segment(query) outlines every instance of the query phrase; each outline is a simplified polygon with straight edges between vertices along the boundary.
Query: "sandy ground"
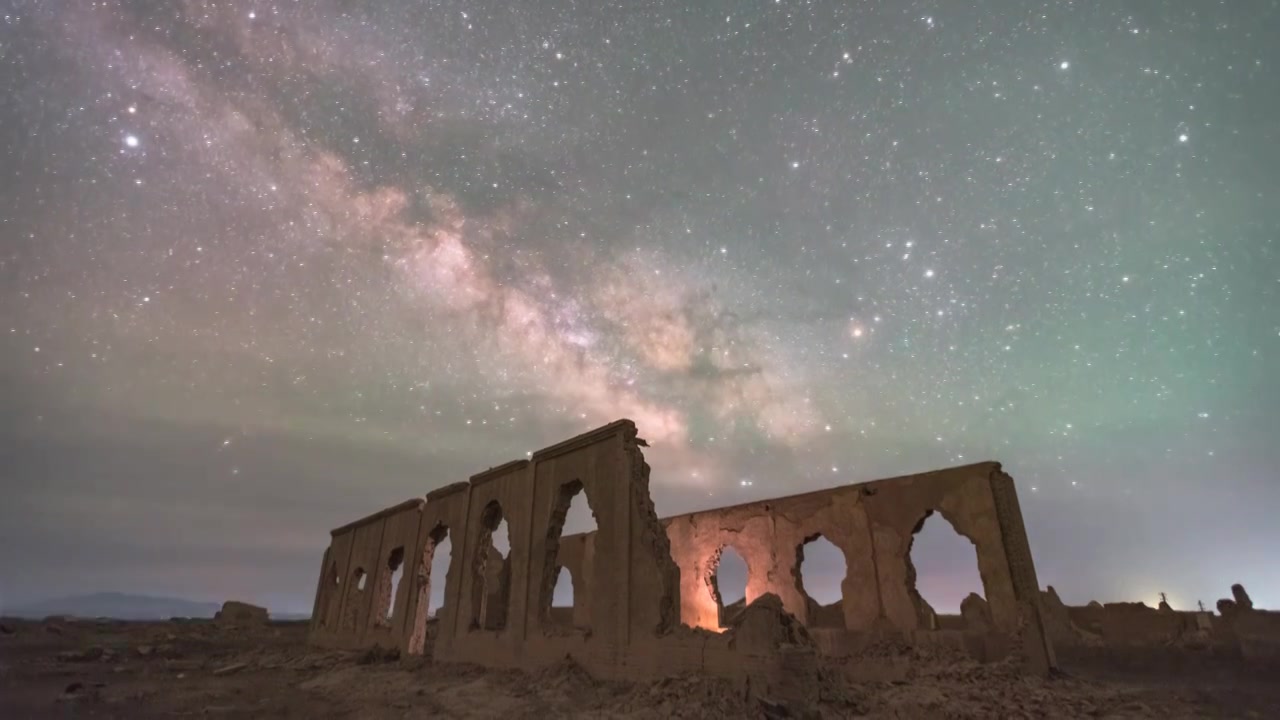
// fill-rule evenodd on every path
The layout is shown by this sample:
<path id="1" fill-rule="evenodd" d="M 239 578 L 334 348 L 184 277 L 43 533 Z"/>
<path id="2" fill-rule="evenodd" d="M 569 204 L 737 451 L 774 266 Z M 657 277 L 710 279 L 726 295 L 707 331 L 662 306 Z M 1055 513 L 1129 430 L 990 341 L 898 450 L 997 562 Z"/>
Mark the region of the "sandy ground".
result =
<path id="1" fill-rule="evenodd" d="M 907 681 L 850 684 L 832 681 L 817 689 L 812 707 L 803 709 L 743 699 L 726 681 L 691 676 L 644 684 L 599 682 L 570 662 L 533 674 L 434 663 L 423 658 L 399 659 L 380 654 L 323 651 L 305 646 L 305 623 L 277 623 L 251 630 L 227 630 L 206 622 L 134 623 L 60 620 L 39 622 L 0 620 L 0 718 L 154 718 L 193 717 L 240 718 L 538 718 L 842 718 L 1193 718 L 1216 717 L 1280 718 L 1280 674 L 1232 659 L 1172 649 L 1122 655 L 1097 652 L 1088 657 L 1063 657 L 1064 673 L 1046 680 L 1024 678 L 1006 664 L 979 665 L 958 656 L 916 656 L 914 673 Z"/>

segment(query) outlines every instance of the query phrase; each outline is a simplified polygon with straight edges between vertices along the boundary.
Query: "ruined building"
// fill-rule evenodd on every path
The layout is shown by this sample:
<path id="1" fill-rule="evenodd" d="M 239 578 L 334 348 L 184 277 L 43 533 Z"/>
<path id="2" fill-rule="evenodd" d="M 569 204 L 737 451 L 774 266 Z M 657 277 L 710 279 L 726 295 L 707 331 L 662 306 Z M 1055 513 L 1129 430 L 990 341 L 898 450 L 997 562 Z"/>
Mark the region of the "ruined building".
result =
<path id="1" fill-rule="evenodd" d="M 1046 629 L 1036 575 L 1013 481 L 994 461 L 659 519 L 649 495 L 649 472 L 633 422 L 622 420 L 534 453 L 530 459 L 508 463 L 336 529 L 323 556 L 310 633 L 313 644 L 339 648 L 394 647 L 408 654 L 422 653 L 429 643 L 436 660 L 530 668 L 557 662 L 569 655 L 600 677 L 642 678 L 701 671 L 757 683 L 777 683 L 815 666 L 867 666 L 865 649 L 888 640 L 900 645 L 951 644 L 985 660 L 1013 657 L 1032 672 L 1045 673 L 1056 661 Z M 974 544 L 985 597 L 969 596 L 961 623 L 942 626 L 915 590 L 915 572 L 908 555 L 914 534 L 937 511 Z M 847 564 L 840 603 L 823 609 L 807 597 L 799 569 L 806 543 L 823 536 L 842 551 Z M 731 545 L 749 565 L 745 612 L 726 618 L 713 580 L 720 553 Z M 443 606 L 430 623 L 427 613 L 434 548 L 448 535 L 452 548 Z M 560 537 L 569 503 L 582 491 L 599 527 L 591 534 Z M 573 576 L 574 608 L 558 619 L 551 609 L 553 589 L 562 566 Z M 491 535 L 504 518 L 508 523 L 511 550 L 505 559 L 493 549 Z"/>

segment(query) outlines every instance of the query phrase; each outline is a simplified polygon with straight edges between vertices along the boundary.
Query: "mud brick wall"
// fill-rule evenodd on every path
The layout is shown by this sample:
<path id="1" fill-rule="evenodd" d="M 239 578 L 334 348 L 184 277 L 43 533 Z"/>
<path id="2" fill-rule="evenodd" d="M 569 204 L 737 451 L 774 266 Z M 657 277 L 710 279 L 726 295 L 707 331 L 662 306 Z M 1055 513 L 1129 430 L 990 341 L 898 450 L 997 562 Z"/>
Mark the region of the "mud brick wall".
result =
<path id="1" fill-rule="evenodd" d="M 624 419 L 513 461 L 335 530 L 322 560 L 311 633 L 313 643 L 337 647 L 387 646 L 418 654 L 425 647 L 431 562 L 435 545 L 448 536 L 454 550 L 446 577 L 445 600 L 431 639 L 435 659 L 532 668 L 571 656 L 603 677 L 637 677 L 668 674 L 677 669 L 739 676 L 747 670 L 766 682 L 782 681 L 769 675 L 799 662 L 724 626 L 711 581 L 723 548 L 734 547 L 748 564 L 747 604 L 769 593 L 802 625 L 831 626 L 818 645 L 828 655 L 850 655 L 869 637 L 892 633 L 909 640 L 922 631 L 923 603 L 915 589 L 909 553 L 913 536 L 931 513 L 938 512 L 974 544 L 984 588 L 983 627 L 949 631 L 1005 653 L 1017 650 L 1032 671 L 1045 672 L 1054 662 L 1052 646 L 1045 633 L 1037 582 L 1013 483 L 997 463 L 984 463 L 659 519 L 649 494 L 649 472 L 633 422 Z M 842 551 L 848 567 L 838 607 L 819 608 L 806 597 L 800 569 L 805 544 L 823 536 Z M 582 492 L 599 529 L 591 534 L 560 537 L 570 500 Z M 575 599 L 571 624 L 549 607 L 560 566 L 571 572 Z M 505 559 L 493 549 L 490 534 L 505 519 L 511 546 Z M 406 573 L 392 598 L 387 578 L 401 555 Z"/>
<path id="2" fill-rule="evenodd" d="M 310 629 L 311 642 L 332 647 L 352 648 L 377 645 L 407 649 L 406 639 L 411 628 L 416 602 L 412 570 L 420 561 L 422 546 L 419 540 L 425 500 L 415 498 L 332 531 L 330 547 L 324 555 Z M 398 567 L 401 581 L 393 588 L 392 581 Z"/>
<path id="3" fill-rule="evenodd" d="M 675 516 L 663 521 L 680 575 L 680 620 L 687 626 L 719 631 L 722 620 L 712 581 L 723 549 L 732 547 L 747 564 L 746 604 L 767 593 L 781 597 L 785 609 L 809 627 L 836 627 L 852 633 L 891 630 L 904 634 L 925 630 L 909 557 L 912 540 L 928 516 L 937 511 L 974 544 L 993 630 L 1004 636 L 1011 650 L 1016 641 L 1038 670 L 1055 664 L 1051 642 L 1046 638 L 1036 576 L 1012 481 L 994 461 Z M 800 570 L 805 545 L 823 536 L 843 552 L 847 567 L 839 607 L 822 608 L 807 599 Z M 856 638 L 825 638 L 830 647 L 857 646 Z M 842 622 L 831 623 L 831 612 L 842 614 Z"/>

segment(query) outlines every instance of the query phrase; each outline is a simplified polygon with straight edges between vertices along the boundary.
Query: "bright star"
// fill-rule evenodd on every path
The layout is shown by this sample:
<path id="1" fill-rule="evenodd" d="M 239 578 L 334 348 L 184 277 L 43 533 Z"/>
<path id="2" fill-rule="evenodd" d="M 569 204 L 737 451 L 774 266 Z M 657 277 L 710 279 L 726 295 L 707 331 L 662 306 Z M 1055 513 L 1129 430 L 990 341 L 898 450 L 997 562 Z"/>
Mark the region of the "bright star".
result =
<path id="1" fill-rule="evenodd" d="M 124 140 L 126 146 L 131 148 L 135 148 L 139 146 L 139 139 L 134 135 L 127 135 Z"/>

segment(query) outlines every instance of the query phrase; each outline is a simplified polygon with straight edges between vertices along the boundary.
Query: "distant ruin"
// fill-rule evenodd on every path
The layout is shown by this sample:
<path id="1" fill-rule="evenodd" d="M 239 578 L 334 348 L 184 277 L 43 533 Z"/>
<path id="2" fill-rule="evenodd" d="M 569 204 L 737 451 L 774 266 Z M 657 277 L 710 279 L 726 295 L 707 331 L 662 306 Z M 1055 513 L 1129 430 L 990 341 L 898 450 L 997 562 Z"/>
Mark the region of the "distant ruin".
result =
<path id="1" fill-rule="evenodd" d="M 1082 651 L 1100 651 L 1112 656 L 1155 649 L 1224 652 L 1247 661 L 1280 662 L 1280 612 L 1255 609 L 1242 585 L 1232 585 L 1232 598 L 1218 600 L 1218 614 L 1201 609 L 1192 611 L 1175 610 L 1164 600 L 1155 608 L 1139 602 L 1090 603 L 1086 606 L 1074 607 L 1065 605 L 1051 585 L 1042 594 L 1042 605 L 1048 633 L 1057 650 L 1076 656 Z"/>
<path id="2" fill-rule="evenodd" d="M 1045 674 L 1057 663 L 1014 484 L 995 461 L 658 519 L 649 492 L 649 472 L 633 422 L 619 421 L 453 484 L 333 530 L 322 561 L 310 630 L 313 644 L 341 648 L 385 647 L 420 655 L 429 644 L 435 660 L 532 669 L 571 657 L 600 677 L 639 679 L 696 671 L 725 676 L 779 693 L 819 664 L 865 668 L 866 649 L 878 645 L 945 645 L 964 650 L 982 661 L 1010 658 L 1032 673 Z M 908 557 L 914 534 L 935 511 L 974 544 L 984 595 L 966 598 L 962 615 L 941 622 L 915 590 L 915 571 Z M 842 551 L 847 565 L 840 602 L 823 608 L 806 595 L 799 569 L 805 545 L 823 536 Z M 720 553 L 732 546 L 748 563 L 745 609 L 731 616 L 721 607 L 713 579 Z M 452 546 L 443 607 L 429 623 L 430 569 L 435 548 L 448 535 Z M 560 536 L 569 502 L 583 492 L 599 527 L 593 534 Z M 554 617 L 551 596 L 561 567 L 572 573 L 574 607 Z M 505 559 L 493 549 L 491 533 L 505 518 L 510 532 L 510 551 Z"/>
<path id="3" fill-rule="evenodd" d="M 242 626 L 265 625 L 269 620 L 269 615 L 266 608 L 238 601 L 226 601 L 214 616 L 214 621 L 219 624 L 229 626 Z"/>

